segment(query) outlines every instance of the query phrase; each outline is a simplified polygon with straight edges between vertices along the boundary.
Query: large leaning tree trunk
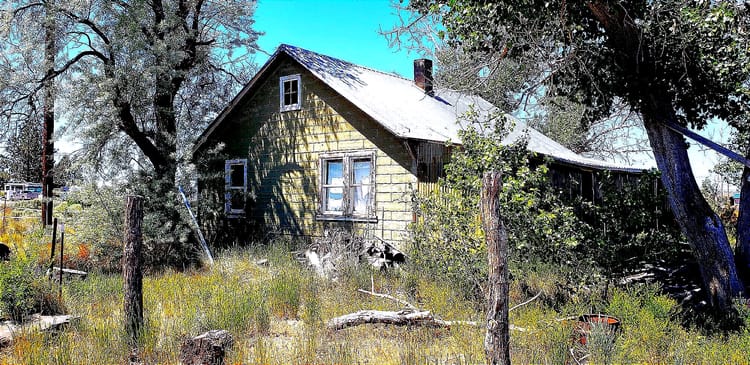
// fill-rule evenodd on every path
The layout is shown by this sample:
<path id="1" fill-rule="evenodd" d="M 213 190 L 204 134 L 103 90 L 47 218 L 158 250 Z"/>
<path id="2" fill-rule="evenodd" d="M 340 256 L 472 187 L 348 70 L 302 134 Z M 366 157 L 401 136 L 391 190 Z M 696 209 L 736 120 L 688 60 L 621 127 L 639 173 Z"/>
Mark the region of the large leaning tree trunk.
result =
<path id="1" fill-rule="evenodd" d="M 737 273 L 732 252 L 723 223 L 706 201 L 697 184 L 691 168 L 684 137 L 668 128 L 664 123 L 674 121 L 674 113 L 670 104 L 660 100 L 659 96 L 651 95 L 650 103 L 647 102 L 642 111 L 644 123 L 658 168 L 661 172 L 661 179 L 669 195 L 670 206 L 699 263 L 704 288 L 707 292 L 712 307 L 719 310 L 728 310 L 732 304 L 732 299 L 741 295 L 744 289 Z"/>
<path id="2" fill-rule="evenodd" d="M 736 261 L 738 270 L 742 278 L 746 283 L 750 282 L 750 179 L 750 168 L 745 166 L 743 170 L 741 185 L 741 192 L 739 208 L 739 214 L 737 224 Z M 750 146 L 745 155 L 746 159 L 750 159 Z"/>
<path id="3" fill-rule="evenodd" d="M 709 206 L 701 192 L 694 177 L 687 152 L 687 144 L 682 136 L 666 127 L 666 123 L 677 123 L 677 116 L 671 99 L 674 93 L 669 91 L 669 85 L 659 79 L 664 70 L 658 60 L 660 50 L 651 49 L 648 44 L 642 44 L 643 29 L 627 13 L 624 8 L 601 1 L 587 2 L 587 7 L 600 25 L 606 30 L 608 46 L 615 52 L 614 61 L 626 76 L 626 86 L 623 90 L 632 106 L 640 111 L 664 186 L 668 193 L 669 203 L 682 232 L 686 236 L 700 267 L 704 289 L 713 308 L 720 312 L 731 308 L 733 298 L 741 296 L 744 288 L 738 276 L 733 254 L 723 224 L 716 213 Z"/>

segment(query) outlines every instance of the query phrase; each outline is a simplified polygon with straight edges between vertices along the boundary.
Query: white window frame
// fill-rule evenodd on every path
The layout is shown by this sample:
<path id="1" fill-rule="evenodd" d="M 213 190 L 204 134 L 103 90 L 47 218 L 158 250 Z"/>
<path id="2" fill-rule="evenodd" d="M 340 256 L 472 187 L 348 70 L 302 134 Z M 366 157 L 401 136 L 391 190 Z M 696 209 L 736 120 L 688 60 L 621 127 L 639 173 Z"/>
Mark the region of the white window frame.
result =
<path id="1" fill-rule="evenodd" d="M 247 168 L 247 159 L 233 159 L 229 160 L 225 160 L 225 213 L 228 218 L 236 218 L 243 217 L 246 213 L 244 206 L 240 209 L 233 209 L 231 204 L 233 193 L 240 193 L 244 202 L 247 198 L 247 187 L 248 183 Z M 243 174 L 243 182 L 242 186 L 236 185 L 231 185 L 231 174 L 233 166 L 242 166 Z"/>
<path id="2" fill-rule="evenodd" d="M 295 74 L 281 77 L 279 81 L 279 95 L 280 109 L 283 113 L 285 111 L 300 110 L 302 106 L 302 93 L 301 74 Z M 287 91 L 285 88 L 285 82 L 296 81 L 297 83 L 297 97 L 296 102 L 289 104 L 285 104 L 285 94 Z"/>
<path id="3" fill-rule="evenodd" d="M 376 188 L 375 178 L 376 176 L 376 155 L 375 151 L 369 150 L 363 151 L 336 152 L 319 154 L 319 198 L 317 220 L 324 220 L 368 221 L 377 222 L 375 202 Z M 368 208 L 365 213 L 358 212 L 354 211 L 354 206 L 352 190 L 353 186 L 362 185 L 353 183 L 353 163 L 357 160 L 361 160 L 367 158 L 370 162 L 370 189 L 369 200 L 367 203 Z M 340 211 L 330 211 L 326 209 L 326 188 L 331 186 L 326 184 L 327 176 L 327 161 L 342 160 L 343 192 L 343 209 Z"/>

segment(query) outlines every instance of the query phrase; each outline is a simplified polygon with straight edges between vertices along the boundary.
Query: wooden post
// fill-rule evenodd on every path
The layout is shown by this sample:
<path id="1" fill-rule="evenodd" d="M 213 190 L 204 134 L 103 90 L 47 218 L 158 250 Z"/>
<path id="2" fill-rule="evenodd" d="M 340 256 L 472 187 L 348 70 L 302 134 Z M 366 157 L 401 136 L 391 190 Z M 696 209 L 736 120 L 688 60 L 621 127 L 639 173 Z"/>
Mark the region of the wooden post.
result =
<path id="1" fill-rule="evenodd" d="M 491 171 L 484 174 L 482 181 L 481 201 L 480 206 L 481 210 L 483 227 L 485 234 L 488 254 L 489 284 L 487 323 L 487 329 L 484 344 L 488 364 L 499 365 L 510 365 L 508 306 L 508 292 L 509 288 L 507 264 L 508 252 L 507 233 L 501 218 L 498 194 L 502 187 L 501 172 Z"/>
<path id="2" fill-rule="evenodd" d="M 132 345 L 137 344 L 143 327 L 142 271 L 141 252 L 142 241 L 143 197 L 130 195 L 126 197 L 125 222 L 123 267 L 124 287 L 124 302 L 125 324 L 126 332 Z"/>
<path id="3" fill-rule="evenodd" d="M 54 265 L 54 258 L 56 245 L 57 231 L 57 218 L 54 218 L 51 244 L 50 265 L 49 267 L 50 273 L 52 273 L 52 269 Z"/>
<path id="4" fill-rule="evenodd" d="M 64 237 L 65 235 L 64 222 L 61 226 L 60 250 L 60 259 L 59 266 L 61 270 L 60 270 L 59 279 L 59 292 L 58 296 L 60 301 L 62 301 L 63 274 L 63 270 L 64 266 L 63 267 L 64 259 Z"/>

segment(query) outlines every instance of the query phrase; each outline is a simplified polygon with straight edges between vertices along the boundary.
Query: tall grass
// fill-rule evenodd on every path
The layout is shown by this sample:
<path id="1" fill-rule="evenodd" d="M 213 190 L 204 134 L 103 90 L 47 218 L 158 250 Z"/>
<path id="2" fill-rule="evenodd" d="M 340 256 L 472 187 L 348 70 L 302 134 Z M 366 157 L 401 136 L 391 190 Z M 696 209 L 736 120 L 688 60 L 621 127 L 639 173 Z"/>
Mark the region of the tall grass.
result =
<path id="1" fill-rule="evenodd" d="M 231 250 L 220 254 L 213 268 L 184 272 L 168 271 L 147 276 L 144 283 L 145 330 L 138 349 L 130 349 L 124 332 L 122 307 L 123 285 L 120 275 L 93 274 L 85 281 L 70 281 L 64 289 L 64 300 L 70 313 L 81 319 L 64 331 L 51 334 L 28 333 L 21 336 L 11 348 L 0 353 L 0 364 L 124 364 L 135 354 L 144 364 L 177 364 L 181 340 L 212 329 L 226 329 L 235 338 L 235 344 L 229 353 L 228 364 L 484 364 L 483 327 L 455 326 L 451 328 L 397 327 L 378 325 L 365 325 L 334 332 L 326 328 L 325 322 L 332 317 L 364 309 L 398 310 L 402 307 L 395 302 L 355 292 L 357 288 L 370 289 L 402 298 L 447 320 L 483 320 L 482 303 L 467 301 L 449 285 L 426 277 L 403 272 L 385 273 L 353 268 L 337 282 L 323 281 L 299 266 L 286 249 L 273 248 L 266 250 Z M 553 308 L 540 299 L 511 312 L 511 323 L 524 329 L 511 331 L 511 354 L 514 364 L 550 364 L 571 363 L 570 350 L 583 351 L 591 363 L 750 363 L 750 332 L 740 332 L 724 336 L 709 336 L 683 327 L 674 319 L 676 302 L 659 294 L 656 287 L 615 289 L 598 304 L 601 311 L 618 317 L 622 322 L 622 331 L 615 336 L 604 330 L 591 334 L 588 348 L 577 348 L 574 317 L 591 309 L 591 300 L 576 296 L 563 306 Z M 511 295 L 513 305 L 529 296 L 515 284 Z M 254 263 L 261 258 L 269 258 L 269 266 L 259 266 Z"/>

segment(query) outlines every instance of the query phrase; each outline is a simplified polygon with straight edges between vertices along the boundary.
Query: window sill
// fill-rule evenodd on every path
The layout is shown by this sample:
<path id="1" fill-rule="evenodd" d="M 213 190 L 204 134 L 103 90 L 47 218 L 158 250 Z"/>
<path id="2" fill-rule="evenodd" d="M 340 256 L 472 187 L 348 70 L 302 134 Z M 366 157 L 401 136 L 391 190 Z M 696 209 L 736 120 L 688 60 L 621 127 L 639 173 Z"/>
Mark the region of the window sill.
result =
<path id="1" fill-rule="evenodd" d="M 319 221 L 334 221 L 351 222 L 374 223 L 378 223 L 378 217 L 359 217 L 351 216 L 333 215 L 319 214 L 314 218 Z"/>
<path id="2" fill-rule="evenodd" d="M 280 108 L 280 112 L 298 111 L 302 109 L 301 105 L 297 104 L 295 105 L 283 106 Z"/>

